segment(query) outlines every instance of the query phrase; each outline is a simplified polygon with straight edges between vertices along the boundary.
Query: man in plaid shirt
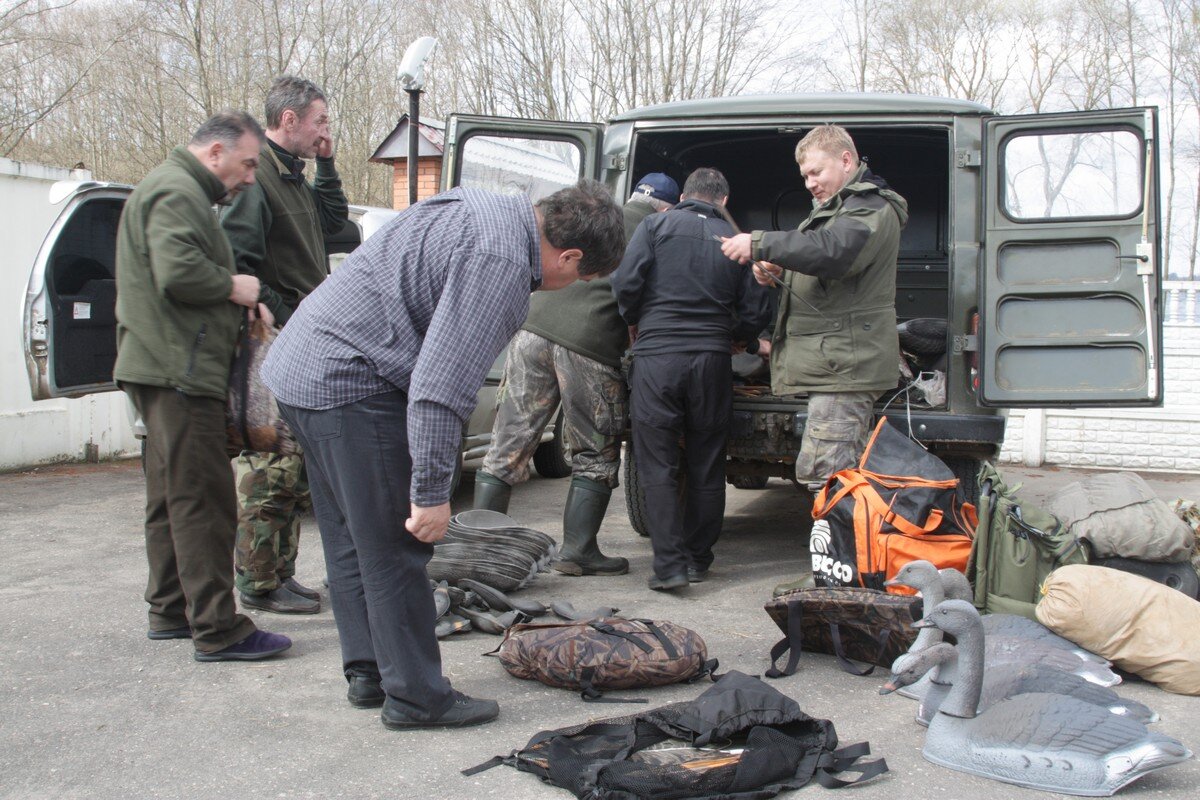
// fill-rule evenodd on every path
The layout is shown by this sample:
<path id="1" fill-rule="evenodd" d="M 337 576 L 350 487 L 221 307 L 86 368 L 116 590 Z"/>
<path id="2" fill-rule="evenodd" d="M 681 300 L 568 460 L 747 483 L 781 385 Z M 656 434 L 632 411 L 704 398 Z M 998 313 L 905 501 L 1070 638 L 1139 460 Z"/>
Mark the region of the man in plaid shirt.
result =
<path id="1" fill-rule="evenodd" d="M 261 374 L 305 452 L 352 706 L 381 707 L 384 726 L 398 729 L 483 724 L 499 715 L 495 701 L 473 699 L 453 690 L 442 674 L 435 629 L 435 610 L 424 566 L 448 526 L 450 483 L 461 446 L 461 433 L 491 364 L 525 319 L 532 290 L 554 290 L 612 272 L 624 249 L 623 217 L 604 185 L 585 180 L 532 204 L 528 198 L 459 188 L 411 207 L 371 238 L 299 306 L 265 360 Z"/>

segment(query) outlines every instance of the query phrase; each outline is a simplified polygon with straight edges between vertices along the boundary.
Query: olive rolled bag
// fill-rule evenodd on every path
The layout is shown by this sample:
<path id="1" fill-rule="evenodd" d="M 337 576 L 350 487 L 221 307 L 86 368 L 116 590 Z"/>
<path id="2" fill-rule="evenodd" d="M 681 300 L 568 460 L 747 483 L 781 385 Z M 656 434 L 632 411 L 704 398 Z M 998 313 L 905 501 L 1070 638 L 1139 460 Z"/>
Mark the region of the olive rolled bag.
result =
<path id="1" fill-rule="evenodd" d="M 897 595 L 873 589 L 854 587 L 818 587 L 790 592 L 770 600 L 763 608 L 786 636 L 769 651 L 772 665 L 765 675 L 774 678 L 795 674 L 801 653 L 805 651 L 835 655 L 843 671 L 857 675 L 868 675 L 878 666 L 888 666 L 911 646 L 917 635 L 912 623 L 922 617 L 922 600 L 916 597 Z M 781 669 L 776 666 L 779 659 L 790 651 L 788 663 Z M 857 665 L 855 661 L 866 663 L 865 667 Z"/>

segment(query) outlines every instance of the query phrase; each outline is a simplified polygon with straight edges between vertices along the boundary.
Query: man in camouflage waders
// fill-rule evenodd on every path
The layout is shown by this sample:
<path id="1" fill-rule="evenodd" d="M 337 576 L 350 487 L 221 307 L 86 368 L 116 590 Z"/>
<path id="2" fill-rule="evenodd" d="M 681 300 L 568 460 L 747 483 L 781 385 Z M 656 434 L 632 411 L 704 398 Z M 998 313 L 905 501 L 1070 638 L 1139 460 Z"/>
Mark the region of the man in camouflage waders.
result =
<path id="1" fill-rule="evenodd" d="M 335 165 L 325 94 L 311 81 L 285 75 L 273 81 L 265 102 L 267 140 L 260 153 L 259 183 L 242 193 L 222 216 L 222 225 L 233 247 L 239 272 L 258 275 L 262 286 L 261 301 L 271 309 L 279 326 L 285 324 L 297 306 L 329 273 L 324 237 L 341 231 L 347 220 L 348 206 Z M 294 577 L 300 530 L 299 516 L 312 506 L 302 456 L 245 451 L 235 460 L 236 480 L 240 508 L 235 553 L 236 582 L 243 606 L 279 613 L 316 613 L 320 611 L 319 593 L 300 584 Z M 304 160 L 316 157 L 316 175 L 311 185 L 304 177 Z"/>
<path id="2" fill-rule="evenodd" d="M 619 362 L 630 339 L 606 278 L 575 284 L 550 296 L 534 294 L 526 323 L 510 342 L 490 449 L 475 477 L 474 507 L 507 512 L 512 486 L 529 478 L 529 462 L 559 403 L 563 406 L 564 439 L 571 453 L 572 477 L 563 516 L 563 545 L 553 569 L 567 575 L 621 575 L 629 571 L 626 558 L 604 556 L 596 540 L 613 489 L 618 483 L 621 437 L 626 423 L 627 399 Z M 627 241 L 645 217 L 671 208 L 679 199 L 678 184 L 663 172 L 644 175 L 623 207 Z"/>

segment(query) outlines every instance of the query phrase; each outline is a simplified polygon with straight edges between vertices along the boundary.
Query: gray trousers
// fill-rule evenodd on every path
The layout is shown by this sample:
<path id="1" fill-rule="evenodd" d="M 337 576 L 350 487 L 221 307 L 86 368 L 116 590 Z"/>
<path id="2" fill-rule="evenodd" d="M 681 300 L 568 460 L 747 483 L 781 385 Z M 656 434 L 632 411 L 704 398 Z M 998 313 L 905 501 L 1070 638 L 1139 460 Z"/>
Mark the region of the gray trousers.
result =
<path id="1" fill-rule="evenodd" d="M 149 574 L 145 598 L 149 606 L 149 629 L 159 631 L 190 626 L 196 650 L 205 653 L 217 652 L 246 638 L 256 630 L 253 621 L 238 613 L 233 596 L 233 557 L 236 511 L 234 485 L 226 452 L 225 403 L 212 398 L 191 397 L 173 389 L 124 382 L 123 386 L 147 426 L 145 461 L 146 489 L 145 537 Z"/>
<path id="2" fill-rule="evenodd" d="M 280 411 L 303 447 L 315 512 L 324 549 L 332 607 L 339 635 L 345 674 L 371 675 L 377 673 L 387 694 L 418 719 L 437 719 L 454 703 L 450 685 L 442 674 L 439 648 L 435 633 L 435 608 L 426 569 L 434 545 L 418 541 L 406 528 L 412 467 L 407 434 L 407 398 L 402 392 L 392 391 L 328 410 L 306 410 L 279 403 Z"/>

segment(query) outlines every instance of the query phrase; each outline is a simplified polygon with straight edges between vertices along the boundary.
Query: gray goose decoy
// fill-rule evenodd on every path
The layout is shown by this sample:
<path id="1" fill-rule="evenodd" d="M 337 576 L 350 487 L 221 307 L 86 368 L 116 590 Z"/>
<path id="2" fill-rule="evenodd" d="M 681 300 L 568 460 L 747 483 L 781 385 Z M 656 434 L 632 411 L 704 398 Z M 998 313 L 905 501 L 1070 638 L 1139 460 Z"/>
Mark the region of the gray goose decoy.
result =
<path id="1" fill-rule="evenodd" d="M 1156 722 L 1159 715 L 1144 704 L 1123 698 L 1111 689 L 1091 683 L 1079 676 L 1041 665 L 1002 664 L 985 669 L 978 711 L 982 711 L 1001 700 L 1021 694 L 1041 692 L 1071 696 L 1088 703 L 1105 708 L 1111 713 L 1128 717 L 1144 724 Z M 931 680 L 931 685 L 919 705 L 915 721 L 927 727 L 956 680 L 957 652 L 953 646 L 943 641 L 913 655 L 879 692 L 885 694 L 914 683 L 926 672 Z"/>
<path id="2" fill-rule="evenodd" d="M 1034 620 L 1016 614 L 994 613 L 982 616 L 985 635 L 990 636 L 1003 636 L 1034 640 L 1047 645 L 1070 651 L 1082 660 L 1111 667 L 1111 662 L 1057 634 Z M 973 602 L 974 594 L 969 582 L 965 575 L 957 569 L 945 568 L 938 570 L 942 580 L 944 597 L 948 599 L 957 599 Z"/>
<path id="3" fill-rule="evenodd" d="M 884 586 L 906 586 L 921 592 L 923 612 L 927 613 L 944 599 L 942 582 L 937 567 L 927 560 L 914 560 L 903 566 Z M 916 639 L 907 652 L 896 659 L 892 666 L 893 673 L 906 671 L 913 656 L 942 641 L 942 633 L 939 629 L 930 627 L 919 630 Z M 921 700 L 929 690 L 933 675 L 926 670 L 913 685 L 902 685 L 895 690 L 899 695 L 912 699 Z"/>
<path id="4" fill-rule="evenodd" d="M 1148 731 L 1145 725 L 1070 696 L 1045 693 L 1021 694 L 998 702 L 978 713 L 984 676 L 984 633 L 979 614 L 969 602 L 947 599 L 916 625 L 933 625 L 957 638 L 959 663 L 956 680 L 929 726 L 922 754 L 928 761 L 951 769 L 1035 789 L 1085 796 L 1109 796 L 1147 773 L 1189 759 L 1193 753 L 1176 739 Z"/>
<path id="5" fill-rule="evenodd" d="M 989 667 L 1005 664 L 1027 665 L 1036 664 L 1075 674 L 1094 684 L 1106 687 L 1120 684 L 1121 678 L 1107 665 L 1083 660 L 1070 651 L 1041 640 L 988 634 L 985 641 L 986 660 Z M 944 575 L 929 561 L 917 560 L 908 563 L 885 585 L 902 584 L 920 590 L 924 598 L 924 609 L 926 616 L 943 600 Z M 921 701 L 930 689 L 932 677 L 928 675 L 912 685 L 896 690 L 903 696 Z M 918 633 L 918 639 L 908 653 L 901 656 L 892 664 L 893 672 L 902 672 L 922 641 Z M 939 631 L 932 640 L 934 644 L 942 639 Z"/>

